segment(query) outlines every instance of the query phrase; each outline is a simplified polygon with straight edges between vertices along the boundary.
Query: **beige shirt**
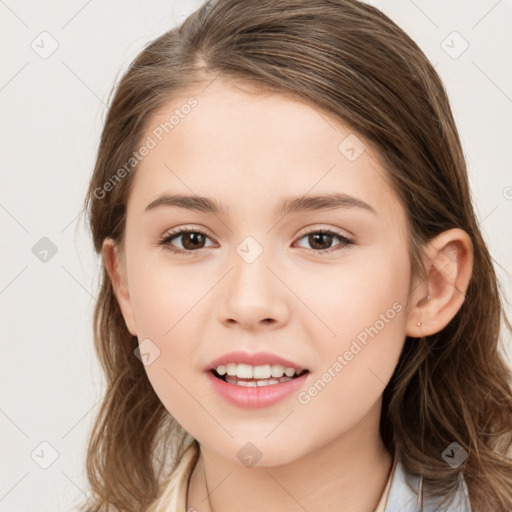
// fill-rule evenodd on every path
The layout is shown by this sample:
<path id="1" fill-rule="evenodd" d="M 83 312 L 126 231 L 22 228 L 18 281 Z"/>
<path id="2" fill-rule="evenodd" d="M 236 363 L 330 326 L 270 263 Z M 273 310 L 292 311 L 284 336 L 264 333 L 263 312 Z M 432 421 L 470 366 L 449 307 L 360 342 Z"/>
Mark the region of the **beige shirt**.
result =
<path id="1" fill-rule="evenodd" d="M 189 511 L 186 508 L 186 503 L 189 479 L 199 457 L 199 453 L 196 443 L 191 443 L 185 451 L 182 458 L 179 463 L 174 469 L 171 479 L 166 481 L 163 487 L 163 491 L 159 500 L 147 512 L 193 512 L 195 510 L 192 506 Z M 386 504 L 396 465 L 396 460 L 392 468 L 382 495 L 378 504 L 374 512 L 385 512 Z"/>

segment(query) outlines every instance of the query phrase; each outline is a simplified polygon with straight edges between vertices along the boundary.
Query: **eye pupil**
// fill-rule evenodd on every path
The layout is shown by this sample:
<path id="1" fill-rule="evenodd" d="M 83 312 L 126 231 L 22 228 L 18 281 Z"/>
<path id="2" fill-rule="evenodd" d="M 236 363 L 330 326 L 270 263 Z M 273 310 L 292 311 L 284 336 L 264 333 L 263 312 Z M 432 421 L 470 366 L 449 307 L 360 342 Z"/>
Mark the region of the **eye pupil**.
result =
<path id="1" fill-rule="evenodd" d="M 197 249 L 198 247 L 198 243 L 197 243 L 199 240 L 199 246 L 201 246 L 201 243 L 204 244 L 204 238 L 205 238 L 203 234 L 195 232 L 190 232 L 182 235 L 183 239 L 183 246 L 187 249 Z M 188 243 L 189 239 L 193 240 L 192 244 L 190 246 Z"/>
<path id="2" fill-rule="evenodd" d="M 312 248 L 316 250 L 320 250 L 327 249 L 331 246 L 333 236 L 327 233 L 315 233 L 309 235 L 309 244 L 310 242 Z M 322 240 L 323 236 L 327 238 L 327 241 L 322 244 Z M 322 247 L 322 245 L 324 245 L 327 244 L 327 247 Z M 320 247 L 317 246 L 320 245 Z"/>

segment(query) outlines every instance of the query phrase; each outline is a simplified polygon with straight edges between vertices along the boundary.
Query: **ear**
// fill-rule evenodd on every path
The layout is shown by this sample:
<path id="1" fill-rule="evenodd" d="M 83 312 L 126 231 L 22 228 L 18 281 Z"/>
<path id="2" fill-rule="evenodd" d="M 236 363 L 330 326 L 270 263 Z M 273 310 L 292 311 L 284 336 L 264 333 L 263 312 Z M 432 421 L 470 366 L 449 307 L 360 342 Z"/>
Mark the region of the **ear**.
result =
<path id="1" fill-rule="evenodd" d="M 465 299 L 465 294 L 469 285 L 473 269 L 473 245 L 469 236 L 466 232 L 458 228 L 454 228 L 441 233 L 431 240 L 426 247 L 426 256 L 423 261 L 427 274 L 427 281 L 416 279 L 412 282 L 411 305 L 406 324 L 406 335 L 417 338 L 434 334 L 442 330 L 453 318 L 459 310 Z"/>
<path id="2" fill-rule="evenodd" d="M 112 239 L 106 238 L 103 243 L 102 250 L 102 255 L 103 261 L 109 275 L 115 295 L 125 321 L 127 327 L 129 331 L 133 336 L 137 336 L 133 311 L 126 276 L 125 263 L 121 257 L 119 247 Z"/>

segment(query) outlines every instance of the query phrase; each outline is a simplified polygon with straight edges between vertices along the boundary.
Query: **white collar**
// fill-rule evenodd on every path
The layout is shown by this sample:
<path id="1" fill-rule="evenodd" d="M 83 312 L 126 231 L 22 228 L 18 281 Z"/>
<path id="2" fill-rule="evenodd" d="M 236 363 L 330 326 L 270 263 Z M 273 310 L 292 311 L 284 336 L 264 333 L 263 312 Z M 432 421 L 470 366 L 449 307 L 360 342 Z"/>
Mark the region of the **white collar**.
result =
<path id="1" fill-rule="evenodd" d="M 385 512 L 436 512 L 440 498 L 438 499 L 424 495 L 423 498 L 423 507 L 420 506 L 419 491 L 421 484 L 421 478 L 406 474 L 400 459 L 397 462 L 393 476 L 385 509 Z M 447 506 L 444 512 L 472 512 L 467 487 L 462 474 L 460 474 L 460 482 L 453 500 Z M 407 483 L 407 482 L 408 480 L 415 490 L 414 492 Z"/>

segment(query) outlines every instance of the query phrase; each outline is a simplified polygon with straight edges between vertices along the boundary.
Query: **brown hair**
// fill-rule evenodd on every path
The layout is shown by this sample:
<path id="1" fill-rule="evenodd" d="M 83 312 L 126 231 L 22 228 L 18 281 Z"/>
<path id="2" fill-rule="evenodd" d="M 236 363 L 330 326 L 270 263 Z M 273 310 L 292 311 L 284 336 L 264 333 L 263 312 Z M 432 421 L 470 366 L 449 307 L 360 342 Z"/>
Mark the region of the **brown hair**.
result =
<path id="1" fill-rule="evenodd" d="M 127 199 L 136 166 L 105 193 L 104 185 L 129 161 L 145 133 L 149 119 L 175 95 L 219 76 L 257 86 L 256 90 L 292 95 L 348 125 L 380 155 L 408 215 L 410 256 L 414 275 L 426 276 L 421 263 L 422 245 L 444 230 L 457 227 L 468 232 L 474 247 L 474 271 L 462 306 L 451 322 L 438 334 L 406 340 L 396 369 L 384 393 L 380 431 L 389 452 L 400 455 L 407 473 L 424 476 L 425 490 L 450 498 L 462 472 L 468 487 L 473 510 L 511 511 L 512 507 L 512 462 L 506 453 L 512 442 L 511 372 L 500 353 L 499 336 L 501 317 L 509 328 L 493 263 L 478 226 L 471 199 L 463 152 L 443 83 L 421 50 L 396 24 L 374 7 L 350 0 L 221 0 L 206 3 L 179 25 L 146 46 L 119 81 L 108 111 L 84 208 L 88 210 L 95 250 L 100 254 L 104 239 L 109 237 L 122 246 Z M 104 266 L 94 318 L 95 347 L 107 379 L 105 395 L 89 441 L 87 456 L 87 473 L 93 493 L 87 511 L 118 510 L 125 512 L 147 510 L 183 453 L 186 433 L 165 409 L 150 384 L 141 361 L 133 354 L 139 342 L 127 329 Z M 455 441 L 470 455 L 463 464 L 454 469 L 441 458 L 442 451 Z"/>

